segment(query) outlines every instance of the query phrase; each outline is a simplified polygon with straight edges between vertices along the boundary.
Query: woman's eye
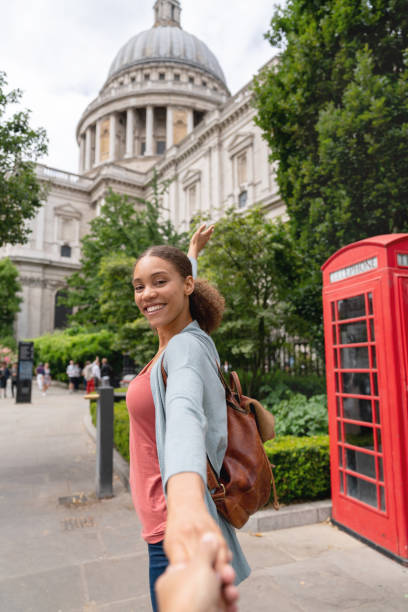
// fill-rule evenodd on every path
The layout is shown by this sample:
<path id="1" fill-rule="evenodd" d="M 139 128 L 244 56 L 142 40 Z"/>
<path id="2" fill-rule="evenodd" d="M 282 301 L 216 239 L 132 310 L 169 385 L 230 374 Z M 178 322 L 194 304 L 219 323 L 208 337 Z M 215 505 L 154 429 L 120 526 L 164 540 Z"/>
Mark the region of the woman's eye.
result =
<path id="1" fill-rule="evenodd" d="M 143 286 L 139 285 L 135 285 L 137 286 L 134 286 L 134 290 L 137 292 L 141 292 L 143 290 Z"/>
<path id="2" fill-rule="evenodd" d="M 164 285 L 166 282 L 166 280 L 162 279 L 160 279 L 156 281 L 156 285 Z"/>

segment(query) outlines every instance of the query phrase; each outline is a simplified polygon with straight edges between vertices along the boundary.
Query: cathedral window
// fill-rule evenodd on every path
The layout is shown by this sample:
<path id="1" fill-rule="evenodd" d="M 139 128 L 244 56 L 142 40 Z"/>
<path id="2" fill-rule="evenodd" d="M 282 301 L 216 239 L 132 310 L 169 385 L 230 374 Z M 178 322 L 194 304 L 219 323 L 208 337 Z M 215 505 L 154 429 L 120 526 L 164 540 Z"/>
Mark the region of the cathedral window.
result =
<path id="1" fill-rule="evenodd" d="M 60 250 L 60 255 L 63 257 L 71 257 L 72 249 L 70 248 L 72 247 L 67 244 L 62 244 Z"/>
<path id="2" fill-rule="evenodd" d="M 180 75 L 179 73 L 175 73 L 174 76 L 174 80 L 176 81 L 180 81 Z"/>
<path id="3" fill-rule="evenodd" d="M 145 155 L 146 147 L 146 143 L 147 142 L 143 141 L 141 143 L 141 148 L 140 153 L 142 156 Z"/>
<path id="4" fill-rule="evenodd" d="M 190 214 L 192 217 L 196 211 L 197 205 L 197 186 L 198 185 L 194 184 L 188 188 L 188 202 Z"/>
<path id="5" fill-rule="evenodd" d="M 158 155 L 161 155 L 165 153 L 166 147 L 166 142 L 164 141 L 157 141 L 156 146 L 156 151 Z"/>
<path id="6" fill-rule="evenodd" d="M 244 191 L 241 191 L 239 195 L 238 204 L 239 208 L 245 208 L 248 198 L 248 193 L 245 189 Z"/>
<path id="7" fill-rule="evenodd" d="M 237 157 L 238 182 L 239 186 L 241 186 L 247 183 L 247 154 L 248 153 L 244 152 Z"/>
<path id="8" fill-rule="evenodd" d="M 190 84 L 194 84 L 194 77 L 190 76 L 189 75 L 189 79 L 188 79 Z"/>
<path id="9" fill-rule="evenodd" d="M 202 86 L 205 87 L 207 87 L 207 81 L 203 80 L 202 82 Z"/>
<path id="10" fill-rule="evenodd" d="M 150 73 L 144 73 L 144 79 L 145 81 L 149 81 L 150 79 Z"/>
<path id="11" fill-rule="evenodd" d="M 159 75 L 159 80 L 164 81 L 165 79 L 165 73 L 160 72 Z"/>

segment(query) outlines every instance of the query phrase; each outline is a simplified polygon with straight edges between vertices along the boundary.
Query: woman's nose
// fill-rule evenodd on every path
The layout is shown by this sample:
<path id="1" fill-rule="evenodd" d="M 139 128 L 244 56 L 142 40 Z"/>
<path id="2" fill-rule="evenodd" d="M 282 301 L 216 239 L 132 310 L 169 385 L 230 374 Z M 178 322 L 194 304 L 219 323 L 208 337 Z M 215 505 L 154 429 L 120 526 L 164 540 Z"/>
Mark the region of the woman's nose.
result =
<path id="1" fill-rule="evenodd" d="M 146 285 L 144 291 L 144 296 L 145 300 L 147 297 L 148 299 L 157 295 L 157 293 L 156 288 L 152 285 Z"/>

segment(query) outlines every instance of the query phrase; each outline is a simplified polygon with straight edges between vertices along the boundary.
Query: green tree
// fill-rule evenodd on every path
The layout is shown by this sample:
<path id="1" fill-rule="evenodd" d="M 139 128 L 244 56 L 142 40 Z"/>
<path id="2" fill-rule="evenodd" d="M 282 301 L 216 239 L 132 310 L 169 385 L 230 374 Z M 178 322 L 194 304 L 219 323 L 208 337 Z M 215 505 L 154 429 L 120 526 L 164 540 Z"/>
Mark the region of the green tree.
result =
<path id="1" fill-rule="evenodd" d="M 5 258 L 0 261 L 0 336 L 3 344 L 9 345 L 8 340 L 12 338 L 14 334 L 13 327 L 16 315 L 19 312 L 22 299 L 19 293 L 22 289 L 20 282 L 18 280 L 18 270 L 9 258 Z"/>
<path id="2" fill-rule="evenodd" d="M 267 365 L 272 366 L 275 360 L 274 351 L 278 349 L 282 338 L 277 338 L 278 345 L 274 343 L 273 337 L 285 327 L 290 327 L 291 313 L 287 306 L 287 298 L 298 273 L 299 262 L 286 227 L 283 223 L 267 220 L 259 209 L 252 209 L 245 215 L 232 209 L 217 222 L 216 229 L 199 262 L 199 274 L 214 282 L 226 300 L 226 309 L 222 324 L 214 337 L 222 360 L 226 359 L 236 367 L 242 367 L 252 372 L 263 371 Z"/>
<path id="3" fill-rule="evenodd" d="M 136 199 L 110 192 L 101 208 L 101 214 L 91 221 L 89 233 L 81 240 L 81 269 L 72 275 L 68 281 L 68 296 L 65 301 L 69 306 L 77 308 L 72 317 L 72 321 L 86 326 L 107 326 L 117 330 L 126 323 L 134 320 L 139 314 L 134 302 L 133 289 L 131 285 L 132 271 L 135 260 L 145 249 L 154 244 L 170 244 L 186 249 L 187 239 L 185 234 L 177 233 L 170 221 L 164 220 L 161 199 L 169 183 L 160 183 L 156 175 L 153 180 L 153 200 Z"/>
<path id="4" fill-rule="evenodd" d="M 34 161 L 47 153 L 47 140 L 45 132 L 42 128 L 35 130 L 29 125 L 30 113 L 26 110 L 20 110 L 10 115 L 10 106 L 19 103 L 22 95 L 20 90 L 6 91 L 7 82 L 5 73 L 0 71 L 0 246 L 7 243 L 16 244 L 26 242 L 30 231 L 27 221 L 34 217 L 43 202 L 45 194 L 45 187 L 40 184 L 36 177 Z"/>
<path id="5" fill-rule="evenodd" d="M 260 76 L 255 85 L 255 103 L 258 111 L 257 122 L 262 129 L 272 151 L 272 159 L 278 161 L 278 181 L 281 194 L 287 206 L 293 235 L 298 244 L 304 260 L 302 279 L 292 297 L 292 301 L 303 320 L 309 322 L 313 337 L 321 339 L 321 282 L 320 267 L 329 256 L 342 246 L 371 235 L 408 231 L 408 221 L 405 210 L 408 193 L 408 95 L 408 14 L 404 0 L 289 0 L 285 8 L 276 10 L 267 36 L 272 45 L 281 46 L 282 51 L 277 61 Z"/>

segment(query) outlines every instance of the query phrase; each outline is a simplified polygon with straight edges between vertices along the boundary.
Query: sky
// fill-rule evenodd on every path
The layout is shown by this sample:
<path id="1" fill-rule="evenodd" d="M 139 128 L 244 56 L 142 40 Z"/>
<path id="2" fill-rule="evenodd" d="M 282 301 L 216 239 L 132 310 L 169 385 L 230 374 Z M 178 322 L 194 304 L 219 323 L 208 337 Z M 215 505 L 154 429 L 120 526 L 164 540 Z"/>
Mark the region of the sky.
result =
<path id="1" fill-rule="evenodd" d="M 49 155 L 39 161 L 54 168 L 75 173 L 78 169 L 78 149 L 75 138 L 76 126 L 84 109 L 98 94 L 106 79 L 109 68 L 118 51 L 132 36 L 153 26 L 153 0 L 12 0 L 0 0 L 0 70 L 7 73 L 8 88 L 18 88 L 23 91 L 22 106 L 31 110 L 31 126 L 45 128 L 49 139 Z M 183 28 L 204 41 L 217 57 L 226 76 L 228 87 L 233 95 L 246 84 L 262 65 L 274 55 L 275 51 L 263 37 L 268 29 L 276 1 L 266 0 L 181 0 L 182 11 L 181 22 Z"/>

